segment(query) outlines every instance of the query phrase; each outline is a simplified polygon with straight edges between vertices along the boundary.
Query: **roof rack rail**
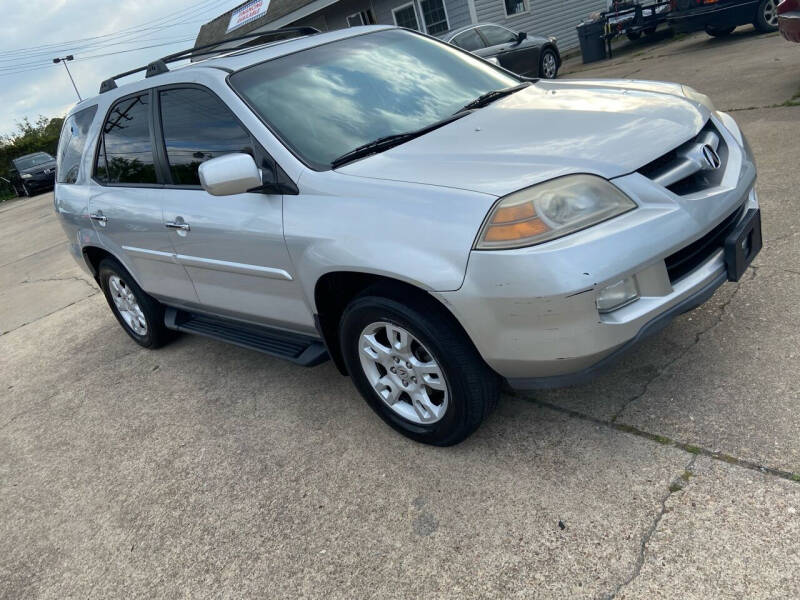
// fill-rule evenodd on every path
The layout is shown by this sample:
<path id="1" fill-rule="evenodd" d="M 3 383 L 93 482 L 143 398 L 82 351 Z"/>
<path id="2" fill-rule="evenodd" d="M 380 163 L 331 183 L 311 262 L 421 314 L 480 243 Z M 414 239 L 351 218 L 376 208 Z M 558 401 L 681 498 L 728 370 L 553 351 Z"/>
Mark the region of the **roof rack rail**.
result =
<path id="1" fill-rule="evenodd" d="M 169 71 L 167 63 L 193 57 L 219 53 L 224 51 L 241 49 L 240 47 L 232 48 L 216 48 L 226 43 L 244 40 L 261 40 L 268 41 L 272 38 L 287 39 L 320 33 L 319 29 L 309 26 L 289 27 L 255 33 L 246 34 L 226 39 L 210 44 L 194 47 L 165 56 L 144 66 L 121 73 L 105 80 L 101 84 L 99 92 L 101 94 L 111 90 L 117 88 L 116 80 L 145 70 L 146 79 Z"/>

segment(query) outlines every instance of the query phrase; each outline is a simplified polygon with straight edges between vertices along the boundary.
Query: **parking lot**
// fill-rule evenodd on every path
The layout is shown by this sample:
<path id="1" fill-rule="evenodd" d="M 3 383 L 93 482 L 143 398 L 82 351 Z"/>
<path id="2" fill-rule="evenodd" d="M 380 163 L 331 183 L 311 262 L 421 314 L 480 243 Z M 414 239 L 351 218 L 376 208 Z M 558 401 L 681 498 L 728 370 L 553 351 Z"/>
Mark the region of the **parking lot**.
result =
<path id="1" fill-rule="evenodd" d="M 564 77 L 619 77 L 681 81 L 711 96 L 719 109 L 731 111 L 747 135 L 758 160 L 765 246 L 741 283 L 724 285 L 706 305 L 681 317 L 594 382 L 575 388 L 503 396 L 499 407 L 478 432 L 459 446 L 441 449 L 414 444 L 385 426 L 330 363 L 308 370 L 254 352 L 189 335 L 154 353 L 140 348 L 121 331 L 94 282 L 74 264 L 52 209 L 52 193 L 0 206 L 0 598 L 262 597 L 391 598 L 800 598 L 800 255 L 800 47 L 747 27 L 721 41 L 700 34 L 629 46 L 613 60 L 584 66 L 573 60 L 564 65 Z"/>

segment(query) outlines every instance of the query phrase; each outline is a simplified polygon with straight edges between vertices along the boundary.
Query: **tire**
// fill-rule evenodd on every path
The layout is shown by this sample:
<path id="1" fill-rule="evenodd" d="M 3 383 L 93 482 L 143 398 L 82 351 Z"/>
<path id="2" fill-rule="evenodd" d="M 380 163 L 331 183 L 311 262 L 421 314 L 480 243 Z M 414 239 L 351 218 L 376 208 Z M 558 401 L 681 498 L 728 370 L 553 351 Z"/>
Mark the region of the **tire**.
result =
<path id="1" fill-rule="evenodd" d="M 756 18 L 753 24 L 757 30 L 764 33 L 773 32 L 778 29 L 778 25 L 777 4 L 776 0 L 762 0 L 759 5 L 757 11 Z"/>
<path id="2" fill-rule="evenodd" d="M 164 326 L 164 307 L 156 300 L 144 292 L 119 262 L 110 258 L 101 261 L 98 270 L 98 275 L 100 286 L 115 317 L 126 332 L 136 343 L 143 347 L 153 349 L 160 347 L 173 337 L 173 332 Z M 135 330 L 122 314 L 114 298 L 122 296 L 124 305 L 127 294 L 131 294 L 141 312 L 138 325 L 139 331 Z M 140 328 L 143 321 L 144 331 Z"/>
<path id="3" fill-rule="evenodd" d="M 355 386 L 370 406 L 386 423 L 405 436 L 418 442 L 438 446 L 450 446 L 462 441 L 475 431 L 496 405 L 499 397 L 499 378 L 485 363 L 470 340 L 447 311 L 432 300 L 414 297 L 404 298 L 402 302 L 388 297 L 378 288 L 364 293 L 349 304 L 343 314 L 339 324 L 340 343 L 344 359 Z M 393 334 L 403 329 L 413 340 L 409 345 L 414 363 L 402 358 L 397 362 L 399 350 L 389 347 L 387 326 L 393 329 Z M 419 395 L 420 388 L 425 388 L 425 397 L 430 399 L 429 422 L 420 421 L 422 414 L 411 401 L 411 394 Z M 380 365 L 367 352 L 361 353 L 362 344 L 374 353 L 375 344 L 368 344 L 361 335 L 373 331 L 374 342 L 382 345 L 391 354 L 377 354 L 388 368 Z M 389 381 L 391 377 L 397 382 L 382 389 L 390 397 L 393 389 L 399 398 L 392 406 L 379 393 L 380 381 L 374 387 L 372 382 L 376 377 Z M 423 368 L 432 373 L 431 364 L 435 365 L 440 375 L 424 375 L 426 379 L 445 391 L 428 388 L 426 384 L 417 385 L 417 381 L 423 381 Z M 410 393 L 404 393 L 402 376 L 414 381 Z M 405 374 L 388 372 L 396 367 Z"/>
<path id="4" fill-rule="evenodd" d="M 539 64 L 539 69 L 540 77 L 546 79 L 554 79 L 557 77 L 559 65 L 558 62 L 558 58 L 555 52 L 550 48 L 545 48 L 541 54 Z"/>
<path id="5" fill-rule="evenodd" d="M 657 30 L 657 27 L 652 27 L 644 30 L 644 34 L 649 37 L 655 34 Z"/>
<path id="6" fill-rule="evenodd" d="M 633 31 L 626 33 L 626 37 L 631 41 L 636 41 L 640 39 L 642 34 L 638 31 Z"/>
<path id="7" fill-rule="evenodd" d="M 712 26 L 706 26 L 705 30 L 707 34 L 713 37 L 725 37 L 729 35 L 734 31 L 736 27 L 734 26 L 725 27 L 721 28 L 717 28 Z"/>

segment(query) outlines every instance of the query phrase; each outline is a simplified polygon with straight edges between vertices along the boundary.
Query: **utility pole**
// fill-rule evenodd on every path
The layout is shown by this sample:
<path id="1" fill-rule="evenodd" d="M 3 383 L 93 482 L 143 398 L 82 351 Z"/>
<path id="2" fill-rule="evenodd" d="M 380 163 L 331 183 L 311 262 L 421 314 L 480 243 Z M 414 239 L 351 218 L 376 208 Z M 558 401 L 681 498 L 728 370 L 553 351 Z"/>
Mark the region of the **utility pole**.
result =
<path id="1" fill-rule="evenodd" d="M 68 55 L 60 58 L 54 58 L 52 62 L 57 64 L 61 62 L 64 65 L 77 96 L 78 96 L 79 101 L 83 101 L 79 93 L 76 85 L 67 65 L 67 61 L 72 61 L 75 57 L 72 55 Z"/>

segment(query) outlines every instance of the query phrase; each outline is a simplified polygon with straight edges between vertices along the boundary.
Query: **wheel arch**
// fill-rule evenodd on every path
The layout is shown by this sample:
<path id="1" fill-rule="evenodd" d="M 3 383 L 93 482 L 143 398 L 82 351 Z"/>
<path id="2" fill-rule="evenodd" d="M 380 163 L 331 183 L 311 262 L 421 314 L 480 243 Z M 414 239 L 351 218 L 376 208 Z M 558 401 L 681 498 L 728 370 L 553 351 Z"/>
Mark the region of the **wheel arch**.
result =
<path id="1" fill-rule="evenodd" d="M 559 69 L 562 64 L 562 58 L 560 53 L 556 45 L 549 41 L 542 45 L 540 53 L 542 54 L 548 49 L 553 51 L 556 57 L 557 65 Z"/>
<path id="2" fill-rule="evenodd" d="M 366 272 L 341 270 L 328 272 L 319 277 L 314 287 L 315 322 L 318 330 L 322 336 L 332 360 L 343 376 L 348 374 L 341 351 L 339 339 L 339 322 L 344 310 L 353 299 L 368 291 L 377 295 L 384 296 L 400 301 L 413 297 L 425 303 L 455 325 L 471 343 L 471 339 L 459 321 L 447 306 L 423 288 L 398 278 Z"/>

